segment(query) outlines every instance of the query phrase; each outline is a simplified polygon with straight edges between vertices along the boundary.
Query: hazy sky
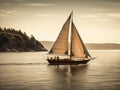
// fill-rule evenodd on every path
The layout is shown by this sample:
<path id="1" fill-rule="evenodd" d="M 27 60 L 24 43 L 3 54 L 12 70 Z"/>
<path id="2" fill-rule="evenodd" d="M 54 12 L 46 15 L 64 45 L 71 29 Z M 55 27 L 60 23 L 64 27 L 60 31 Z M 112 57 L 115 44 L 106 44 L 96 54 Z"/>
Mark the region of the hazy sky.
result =
<path id="1" fill-rule="evenodd" d="M 55 41 L 64 23 L 68 17 L 71 11 L 73 11 L 74 17 L 74 22 L 82 38 L 85 43 L 90 43 L 94 42 L 101 43 L 120 43 L 120 0 L 0 0 L 0 27 L 8 27 L 17 29 L 21 29 L 24 33 L 25 32 L 29 35 L 33 34 L 36 38 L 37 39 L 42 41 L 45 40 L 50 40 Z"/>

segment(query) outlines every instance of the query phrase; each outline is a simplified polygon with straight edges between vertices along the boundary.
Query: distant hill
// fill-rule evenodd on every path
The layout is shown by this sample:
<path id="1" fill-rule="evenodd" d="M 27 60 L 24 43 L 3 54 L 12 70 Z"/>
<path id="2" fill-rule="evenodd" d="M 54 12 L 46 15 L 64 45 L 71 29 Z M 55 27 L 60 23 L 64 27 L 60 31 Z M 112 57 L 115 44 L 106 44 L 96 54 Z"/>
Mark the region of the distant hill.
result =
<path id="1" fill-rule="evenodd" d="M 104 43 L 98 44 L 92 43 L 94 44 L 86 44 L 86 47 L 88 47 L 88 49 L 97 50 L 120 50 L 120 44 L 112 43 Z"/>
<path id="2" fill-rule="evenodd" d="M 120 50 L 120 44 L 110 43 L 103 43 L 99 44 L 93 43 L 89 43 L 85 44 L 88 49 L 91 50 Z M 51 46 L 52 47 L 54 43 L 53 41 L 41 41 L 41 42 L 44 46 L 46 49 L 50 50 Z"/>
<path id="3" fill-rule="evenodd" d="M 19 30 L 18 31 L 14 29 L 10 28 L 3 28 L 5 29 L 0 28 L 0 52 L 6 52 L 4 51 L 8 52 L 7 51 L 11 52 L 12 51 L 17 51 L 15 52 L 20 51 L 20 52 L 29 51 L 46 51 L 46 50 L 42 44 L 37 40 L 35 38 L 32 34 L 31 37 L 28 37 L 24 31 L 24 33 Z"/>

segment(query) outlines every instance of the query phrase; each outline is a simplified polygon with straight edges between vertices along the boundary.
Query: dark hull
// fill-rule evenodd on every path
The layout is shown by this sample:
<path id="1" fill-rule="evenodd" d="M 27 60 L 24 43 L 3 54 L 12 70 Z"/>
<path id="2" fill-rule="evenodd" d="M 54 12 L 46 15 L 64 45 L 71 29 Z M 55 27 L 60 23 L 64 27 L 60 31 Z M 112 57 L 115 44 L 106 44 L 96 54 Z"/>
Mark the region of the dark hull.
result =
<path id="1" fill-rule="evenodd" d="M 48 61 L 50 65 L 72 65 L 85 64 L 91 60 L 82 60 L 78 61 L 68 60 L 55 60 L 47 59 L 47 61 Z"/>

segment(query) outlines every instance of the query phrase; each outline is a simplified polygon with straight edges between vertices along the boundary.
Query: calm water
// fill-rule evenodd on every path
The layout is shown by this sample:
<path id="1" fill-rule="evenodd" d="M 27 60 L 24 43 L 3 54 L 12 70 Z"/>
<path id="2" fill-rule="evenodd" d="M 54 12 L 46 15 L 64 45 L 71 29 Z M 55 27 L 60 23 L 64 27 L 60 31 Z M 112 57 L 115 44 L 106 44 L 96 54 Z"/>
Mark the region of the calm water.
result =
<path id="1" fill-rule="evenodd" d="M 16 53 L 0 53 L 0 90 L 120 90 L 120 51 L 91 51 L 89 52 L 93 55 L 91 56 L 97 56 L 98 58 L 92 61 L 91 61 L 86 65 L 64 65 L 58 66 L 48 65 L 48 64 L 45 58 L 45 53 L 38 52 L 34 52 Z"/>

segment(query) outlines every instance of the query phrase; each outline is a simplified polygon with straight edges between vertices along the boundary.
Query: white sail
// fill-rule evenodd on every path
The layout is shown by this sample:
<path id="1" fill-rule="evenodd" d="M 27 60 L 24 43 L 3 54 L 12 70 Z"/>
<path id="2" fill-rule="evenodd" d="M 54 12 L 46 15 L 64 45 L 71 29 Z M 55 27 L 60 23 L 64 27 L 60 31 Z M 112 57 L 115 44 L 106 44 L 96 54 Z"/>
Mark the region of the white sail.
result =
<path id="1" fill-rule="evenodd" d="M 87 50 L 78 32 L 73 22 L 72 21 L 71 34 L 71 56 L 83 58 L 85 58 L 89 56 L 90 56 L 90 55 Z"/>
<path id="2" fill-rule="evenodd" d="M 63 26 L 61 31 L 56 41 L 51 49 L 49 53 L 54 54 L 68 54 L 68 42 L 69 28 L 70 25 L 71 13 L 69 17 Z"/>

